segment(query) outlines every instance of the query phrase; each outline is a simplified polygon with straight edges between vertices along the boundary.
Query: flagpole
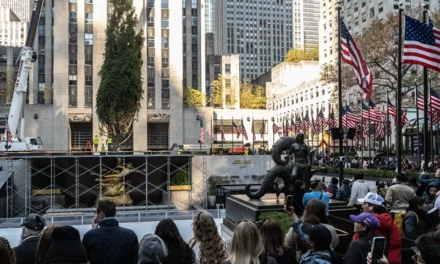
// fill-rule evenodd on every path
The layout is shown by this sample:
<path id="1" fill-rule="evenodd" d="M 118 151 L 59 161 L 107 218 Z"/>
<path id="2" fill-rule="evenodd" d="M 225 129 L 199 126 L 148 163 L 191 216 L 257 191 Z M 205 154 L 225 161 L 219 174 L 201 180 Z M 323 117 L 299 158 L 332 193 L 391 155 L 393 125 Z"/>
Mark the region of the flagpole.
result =
<path id="1" fill-rule="evenodd" d="M 418 161 L 420 165 L 421 163 L 421 153 L 420 146 L 421 144 L 420 139 L 420 135 L 419 118 L 419 110 L 417 102 L 418 92 L 418 87 L 416 84 L 415 88 L 416 92 L 415 100 L 416 108 L 417 128 L 417 139 L 418 145 L 417 149 L 418 155 Z"/>
<path id="2" fill-rule="evenodd" d="M 264 139 L 265 129 L 264 116 L 263 118 L 262 124 L 263 128 L 262 138 L 263 142 L 263 152 L 265 150 Z"/>
<path id="3" fill-rule="evenodd" d="M 364 157 L 363 152 L 364 152 L 363 149 L 364 140 L 363 135 L 363 122 L 362 105 L 361 108 L 361 123 L 360 130 L 361 146 L 361 168 L 363 168 L 363 155 Z M 361 97 L 361 99 L 363 105 L 363 101 Z"/>
<path id="4" fill-rule="evenodd" d="M 439 136 L 440 131 L 439 133 L 440 126 L 439 128 L 440 121 L 438 122 L 437 123 L 437 131 L 436 135 L 437 133 L 436 142 L 437 149 L 438 147 L 439 146 L 437 140 L 438 142 Z M 440 112 L 438 111 L 437 110 L 437 115 L 440 115 Z"/>
<path id="5" fill-rule="evenodd" d="M 240 130 L 242 139 L 242 145 L 244 151 L 244 142 L 243 129 L 245 129 L 244 126 L 243 122 L 243 118 L 242 116 L 241 122 L 241 126 Z"/>
<path id="6" fill-rule="evenodd" d="M 234 155 L 234 136 L 235 136 L 233 128 L 234 120 L 233 116 L 232 118 L 232 122 L 231 126 L 232 130 L 232 155 Z"/>
<path id="7" fill-rule="evenodd" d="M 338 102 L 339 112 L 338 125 L 341 130 L 342 128 L 342 115 L 341 115 L 343 111 L 342 102 L 342 64 L 341 57 L 342 59 L 341 44 L 341 5 L 342 5 L 341 1 L 338 1 L 337 4 L 338 29 Z M 342 186 L 343 176 L 344 175 L 342 162 L 339 159 L 339 182 L 340 186 Z M 339 156 L 341 156 L 343 151 L 343 139 L 342 135 L 339 139 Z"/>
<path id="8" fill-rule="evenodd" d="M 434 113 L 432 111 L 432 106 L 431 95 L 430 98 L 430 104 L 429 104 L 431 116 L 430 119 L 430 135 L 431 143 L 430 141 L 431 148 L 431 152 L 432 162 L 434 162 L 434 152 L 433 135 L 433 117 Z"/>
<path id="9" fill-rule="evenodd" d="M 255 147 L 254 142 L 255 144 L 254 139 L 255 135 L 254 120 L 252 115 L 252 125 L 251 123 L 252 127 L 252 135 L 253 133 L 252 138 L 252 147 L 254 154 L 255 152 Z"/>
<path id="10" fill-rule="evenodd" d="M 345 126 L 346 136 L 348 132 L 347 116 L 348 117 L 347 111 L 347 107 L 346 105 L 345 112 Z M 345 137 L 346 143 L 346 151 L 345 156 L 348 156 L 348 139 L 349 138 Z M 341 153 L 340 155 L 342 155 Z"/>
<path id="11" fill-rule="evenodd" d="M 272 117 L 272 121 L 273 123 L 272 127 L 273 139 L 272 146 L 275 142 L 275 139 L 274 141 L 275 137 L 274 127 L 275 123 L 275 119 L 276 118 Z"/>
<path id="12" fill-rule="evenodd" d="M 428 133 L 429 135 L 428 128 L 428 117 L 427 113 L 428 109 L 428 72 L 426 67 L 423 67 L 423 74 L 424 84 L 423 86 L 424 96 L 424 141 L 423 139 L 425 166 L 426 170 L 427 169 L 428 163 Z M 427 6 L 425 3 L 423 6 L 424 10 L 423 11 L 423 23 L 427 23 Z"/>
<path id="13" fill-rule="evenodd" d="M 369 152 L 369 156 L 368 165 L 372 164 L 371 163 L 371 114 L 371 109 L 370 100 L 368 100 L 368 138 Z"/>
<path id="14" fill-rule="evenodd" d="M 213 153 L 213 142 L 214 136 L 212 133 L 211 138 L 212 138 L 211 143 L 211 156 Z M 213 119 L 211 116 L 211 131 L 209 132 L 213 133 L 214 132 L 213 127 Z"/>
<path id="15" fill-rule="evenodd" d="M 389 167 L 389 144 L 390 146 L 389 137 L 389 128 L 390 130 L 389 121 L 389 107 L 388 100 L 389 102 L 388 95 L 388 88 L 386 91 L 387 104 L 386 105 L 386 114 L 387 112 L 386 119 L 386 138 L 387 146 L 386 144 L 387 154 L 387 167 Z"/>
<path id="16" fill-rule="evenodd" d="M 324 114 L 322 114 L 321 121 L 321 139 L 322 141 L 320 142 L 324 142 Z M 323 157 L 325 154 L 324 143 L 323 145 L 322 143 L 322 147 Z"/>
<path id="17" fill-rule="evenodd" d="M 224 148 L 224 135 L 223 120 L 223 115 L 221 118 L 221 128 L 222 132 L 221 130 L 222 148 L 222 154 L 223 156 Z"/>
<path id="18" fill-rule="evenodd" d="M 402 170 L 402 161 L 401 163 L 402 155 L 402 145 L 401 147 L 402 139 L 402 130 L 400 126 L 401 118 L 401 105 L 402 97 L 401 93 L 402 87 L 402 60 L 401 62 L 402 56 L 402 25 L 403 3 L 399 1 L 399 11 L 398 22 L 399 26 L 398 31 L 398 71 L 396 99 L 396 120 L 397 120 L 395 125 L 396 129 L 396 141 L 397 169 L 397 173 L 400 174 Z"/>

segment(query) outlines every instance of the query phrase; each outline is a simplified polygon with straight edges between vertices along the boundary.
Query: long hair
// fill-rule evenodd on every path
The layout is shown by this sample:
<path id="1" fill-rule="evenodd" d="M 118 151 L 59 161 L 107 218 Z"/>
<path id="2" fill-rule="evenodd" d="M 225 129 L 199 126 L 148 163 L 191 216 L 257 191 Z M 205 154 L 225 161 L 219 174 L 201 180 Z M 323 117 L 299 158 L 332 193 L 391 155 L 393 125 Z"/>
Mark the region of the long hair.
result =
<path id="1" fill-rule="evenodd" d="M 44 229 L 39 240 L 36 253 L 35 263 L 38 264 L 44 264 L 46 254 L 49 248 L 52 243 L 52 233 L 55 228 L 60 227 L 60 225 L 51 225 Z"/>
<path id="2" fill-rule="evenodd" d="M 377 234 L 374 230 L 367 227 L 367 229 L 363 231 L 359 232 L 359 240 L 361 243 L 361 245 L 362 251 L 367 253 L 370 249 L 373 238 L 377 236 Z"/>
<path id="3" fill-rule="evenodd" d="M 193 249 L 197 242 L 200 242 L 199 263 L 202 264 L 211 264 L 222 263 L 226 260 L 227 256 L 224 242 L 218 232 L 217 226 L 213 218 L 209 213 L 205 212 L 201 212 L 194 217 L 193 222 L 194 237 L 190 241 L 190 247 Z"/>
<path id="4" fill-rule="evenodd" d="M 303 222 L 309 223 L 312 224 L 327 224 L 329 223 L 326 211 L 326 205 L 323 201 L 314 199 L 310 201 L 309 201 L 306 206 L 304 210 L 304 217 Z"/>
<path id="5" fill-rule="evenodd" d="M 273 220 L 269 219 L 264 222 L 260 228 L 261 235 L 263 240 L 264 248 L 267 255 L 277 258 L 284 254 L 284 235 L 282 230 L 278 223 Z"/>
<path id="6" fill-rule="evenodd" d="M 231 254 L 229 258 L 232 264 L 260 264 L 259 258 L 260 254 L 264 252 L 264 247 L 262 238 L 260 232 L 255 224 L 246 220 L 239 223 L 236 227 L 233 234 L 232 241 Z"/>
<path id="7" fill-rule="evenodd" d="M 15 264 L 16 261 L 14 252 L 11 247 L 7 239 L 6 238 L 0 237 L 0 263 L 5 264 Z"/>
<path id="8" fill-rule="evenodd" d="M 178 229 L 173 220 L 169 219 L 165 219 L 160 221 L 156 228 L 155 233 L 158 236 L 168 245 L 174 245 L 180 249 L 180 263 L 191 264 L 195 263 L 195 258 L 193 250 L 189 246 L 182 238 L 178 230 Z"/>

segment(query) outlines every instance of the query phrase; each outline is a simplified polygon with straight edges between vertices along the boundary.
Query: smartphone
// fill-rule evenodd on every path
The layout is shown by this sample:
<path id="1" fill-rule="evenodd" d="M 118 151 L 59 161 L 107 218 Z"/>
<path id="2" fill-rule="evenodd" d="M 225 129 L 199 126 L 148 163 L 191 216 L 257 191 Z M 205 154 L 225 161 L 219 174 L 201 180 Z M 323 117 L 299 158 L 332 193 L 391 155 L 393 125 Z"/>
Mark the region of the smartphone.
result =
<path id="1" fill-rule="evenodd" d="M 381 259 L 383 256 L 385 251 L 386 243 L 386 239 L 383 237 L 377 237 L 373 238 L 371 250 L 372 259 L 372 263 L 375 264 L 377 263 L 377 260 Z"/>
<path id="2" fill-rule="evenodd" d="M 287 197 L 285 199 L 285 204 L 286 208 L 294 206 L 293 205 L 293 196 L 291 195 L 287 195 Z"/>

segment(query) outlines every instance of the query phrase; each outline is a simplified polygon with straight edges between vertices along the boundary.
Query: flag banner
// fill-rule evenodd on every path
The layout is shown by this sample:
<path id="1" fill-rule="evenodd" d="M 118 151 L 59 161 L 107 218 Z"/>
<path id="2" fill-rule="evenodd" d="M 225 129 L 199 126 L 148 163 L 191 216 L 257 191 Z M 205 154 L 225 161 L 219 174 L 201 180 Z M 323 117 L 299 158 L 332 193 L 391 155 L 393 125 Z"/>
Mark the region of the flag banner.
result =
<path id="1" fill-rule="evenodd" d="M 403 63 L 410 64 L 415 64 L 423 66 L 436 71 L 440 71 L 440 30 L 434 27 L 431 22 L 429 25 L 405 15 L 404 49 L 403 52 Z"/>
<path id="2" fill-rule="evenodd" d="M 369 120 L 373 122 L 382 122 L 383 120 L 383 116 L 377 115 L 375 112 L 371 111 L 370 112 L 370 108 L 366 106 L 366 105 L 362 103 L 362 117 L 365 119 Z"/>
<path id="3" fill-rule="evenodd" d="M 316 134 L 317 134 L 321 133 L 324 129 L 325 121 L 324 114 L 323 116 L 322 109 L 318 114 L 316 119 L 315 122 L 315 128 Z"/>
<path id="4" fill-rule="evenodd" d="M 305 117 L 303 119 L 302 124 L 302 128 L 305 135 L 306 133 L 311 126 L 311 123 L 308 115 L 308 111 L 307 110 Z"/>
<path id="5" fill-rule="evenodd" d="M 244 126 L 243 121 L 241 121 L 241 133 L 246 140 L 248 140 L 248 137 L 247 132 Z"/>
<path id="6" fill-rule="evenodd" d="M 417 109 L 422 110 L 420 111 L 424 111 L 424 95 L 423 95 L 419 92 L 417 92 Z M 428 110 L 429 112 L 429 107 Z"/>
<path id="7" fill-rule="evenodd" d="M 434 110 L 440 111 L 440 97 L 436 91 L 432 88 L 430 88 L 430 93 L 431 105 Z"/>
<path id="8" fill-rule="evenodd" d="M 346 107 L 345 111 L 343 108 L 342 117 L 343 124 L 342 122 L 343 127 L 352 128 L 356 128 L 356 123 L 358 123 L 360 122 L 360 118 L 353 113 L 351 109 L 347 106 Z"/>
<path id="9" fill-rule="evenodd" d="M 295 130 L 296 132 L 294 133 L 300 133 L 300 132 L 302 129 L 302 122 L 301 118 L 299 114 L 296 115 L 295 125 L 296 129 Z"/>
<path id="10" fill-rule="evenodd" d="M 277 132 L 281 130 L 281 127 L 275 124 L 273 124 L 273 134 L 279 133 Z"/>
<path id="11" fill-rule="evenodd" d="M 369 133 L 370 127 L 369 129 L 369 125 L 367 122 L 363 124 L 363 137 L 365 138 L 369 137 Z"/>
<path id="12" fill-rule="evenodd" d="M 395 119 L 396 117 L 396 113 L 394 105 L 392 105 L 391 100 L 390 102 L 389 98 L 387 98 L 388 110 L 388 114 L 394 117 Z"/>
<path id="13" fill-rule="evenodd" d="M 202 145 L 204 142 L 204 136 L 205 132 L 204 130 L 203 123 L 204 122 L 200 121 L 200 136 L 199 140 Z"/>
<path id="14" fill-rule="evenodd" d="M 290 128 L 291 132 L 295 135 L 296 133 L 296 129 L 295 122 L 292 115 L 291 114 Z"/>
<path id="15" fill-rule="evenodd" d="M 376 138 L 385 138 L 386 132 L 386 123 L 384 122 L 379 122 L 378 124 L 377 122 L 376 129 Z"/>
<path id="16" fill-rule="evenodd" d="M 223 143 L 225 140 L 225 135 L 224 131 L 223 124 L 221 124 L 221 130 L 220 128 L 221 132 L 221 139 Z"/>
<path id="17" fill-rule="evenodd" d="M 329 128 L 332 128 L 337 127 L 337 122 L 334 117 L 334 112 L 332 108 L 329 112 L 329 116 L 327 121 Z"/>
<path id="18" fill-rule="evenodd" d="M 232 122 L 233 132 L 234 133 L 238 136 L 237 137 L 238 139 L 241 133 L 241 131 L 235 123 L 236 122 Z"/>
<path id="19" fill-rule="evenodd" d="M 377 108 L 376 107 L 374 103 L 370 100 L 369 101 L 370 112 L 372 112 L 375 116 L 380 117 L 386 117 L 387 114 L 384 112 Z"/>
<path id="20" fill-rule="evenodd" d="M 210 140 L 212 144 L 214 141 L 214 132 L 213 121 L 211 118 L 211 131 Z"/>
<path id="21" fill-rule="evenodd" d="M 259 131 L 260 135 L 263 140 L 264 137 L 265 128 L 264 124 L 264 121 L 263 119 L 262 125 Z"/>
<path id="22" fill-rule="evenodd" d="M 369 99 L 371 95 L 373 84 L 373 76 L 369 69 L 368 65 L 363 58 L 361 53 L 355 43 L 343 21 L 341 21 L 341 40 L 342 60 L 346 63 L 352 66 L 355 72 L 356 78 L 357 83 L 360 89 L 360 92 L 363 98 Z"/>

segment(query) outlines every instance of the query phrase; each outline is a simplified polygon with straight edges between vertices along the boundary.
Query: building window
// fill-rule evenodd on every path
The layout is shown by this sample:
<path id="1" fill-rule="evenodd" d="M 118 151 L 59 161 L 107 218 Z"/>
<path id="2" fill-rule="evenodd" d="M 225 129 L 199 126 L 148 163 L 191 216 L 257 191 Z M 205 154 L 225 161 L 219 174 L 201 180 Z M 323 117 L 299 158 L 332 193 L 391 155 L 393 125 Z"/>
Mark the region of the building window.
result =
<path id="1" fill-rule="evenodd" d="M 161 7 L 164 8 L 169 8 L 169 0 L 161 0 Z"/>
<path id="2" fill-rule="evenodd" d="M 69 85 L 69 99 L 68 97 L 69 108 L 76 108 L 77 106 L 77 86 L 75 85 Z"/>
<path id="3" fill-rule="evenodd" d="M 362 22 L 365 22 L 366 20 L 366 13 L 363 13 L 362 16 Z"/>
<path id="4" fill-rule="evenodd" d="M 382 13 L 383 11 L 383 2 L 382 2 L 378 4 L 378 13 Z"/>
<path id="5" fill-rule="evenodd" d="M 155 107 L 155 91 L 154 87 L 152 88 L 148 88 L 147 91 L 147 108 L 150 109 L 154 109 Z"/>
<path id="6" fill-rule="evenodd" d="M 370 18 L 374 18 L 374 7 L 370 9 Z"/>
<path id="7" fill-rule="evenodd" d="M 85 94 L 85 103 L 84 107 L 87 108 L 88 108 L 92 107 L 93 101 L 92 103 L 93 97 L 93 87 L 91 86 L 85 86 L 84 92 Z"/>
<path id="8" fill-rule="evenodd" d="M 225 64 L 225 72 L 226 74 L 230 74 L 231 72 L 231 65 L 229 64 Z"/>
<path id="9" fill-rule="evenodd" d="M 169 109 L 170 107 L 170 89 L 162 89 L 162 109 Z"/>

